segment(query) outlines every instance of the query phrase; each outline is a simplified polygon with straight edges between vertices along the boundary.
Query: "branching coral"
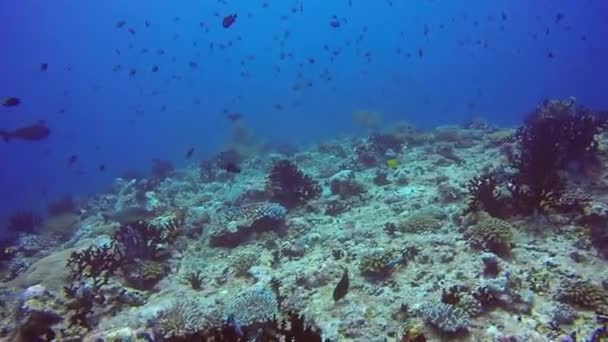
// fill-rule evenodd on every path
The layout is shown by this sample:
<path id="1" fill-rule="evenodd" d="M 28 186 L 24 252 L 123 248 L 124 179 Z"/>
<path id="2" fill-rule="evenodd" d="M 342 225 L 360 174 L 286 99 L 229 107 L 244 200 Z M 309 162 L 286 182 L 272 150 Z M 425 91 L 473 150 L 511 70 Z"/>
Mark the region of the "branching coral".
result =
<path id="1" fill-rule="evenodd" d="M 321 188 L 317 182 L 310 177 L 306 175 L 291 162 L 287 160 L 281 160 L 274 164 L 267 178 L 267 191 L 272 200 L 288 208 L 292 208 L 305 203 L 309 200 L 314 199 L 319 197 L 321 192 Z"/>
<path id="2" fill-rule="evenodd" d="M 169 244 L 174 241 L 179 234 L 180 221 L 175 218 L 167 220 L 157 220 L 139 221 L 135 223 L 121 226 L 114 234 L 113 239 L 119 243 L 121 249 L 128 260 L 133 260 L 137 258 L 152 260 L 157 260 L 161 258 L 165 247 Z"/>
<path id="3" fill-rule="evenodd" d="M 102 285 L 107 284 L 110 277 L 116 273 L 124 261 L 123 254 L 115 243 L 110 244 L 104 244 L 100 246 L 92 245 L 83 250 L 73 252 L 67 262 L 67 265 L 70 269 L 70 279 L 78 281 L 84 279 L 91 281 L 91 285 L 94 290 L 99 289 Z"/>
<path id="4" fill-rule="evenodd" d="M 465 211 L 465 214 L 478 211 L 485 211 L 495 217 L 499 217 L 501 213 L 501 206 L 498 199 L 497 187 L 498 183 L 495 177 L 492 173 L 485 173 L 470 180 L 467 184 L 468 195 L 469 197 L 467 207 Z"/>
<path id="5" fill-rule="evenodd" d="M 405 143 L 405 140 L 401 137 L 394 134 L 385 134 L 377 133 L 370 136 L 369 139 L 371 146 L 375 152 L 382 156 L 384 156 L 387 151 L 392 150 L 396 152 L 401 151 L 401 149 Z"/>
<path id="6" fill-rule="evenodd" d="M 597 152 L 597 143 L 594 136 L 600 132 L 601 124 L 588 110 L 576 109 L 573 98 L 562 101 L 545 101 L 529 116 L 524 125 L 517 132 L 515 136 L 520 146 L 519 155 L 515 156 L 512 165 L 517 171 L 512 180 L 510 186 L 516 210 L 525 214 L 543 212 L 559 200 L 565 188 L 565 180 L 560 173 L 569 163 L 578 162 L 582 165 Z"/>
<path id="7" fill-rule="evenodd" d="M 9 217 L 8 225 L 7 227 L 9 231 L 29 233 L 33 233 L 42 221 L 40 217 L 36 215 L 31 212 L 24 211 L 20 211 L 15 213 Z"/>

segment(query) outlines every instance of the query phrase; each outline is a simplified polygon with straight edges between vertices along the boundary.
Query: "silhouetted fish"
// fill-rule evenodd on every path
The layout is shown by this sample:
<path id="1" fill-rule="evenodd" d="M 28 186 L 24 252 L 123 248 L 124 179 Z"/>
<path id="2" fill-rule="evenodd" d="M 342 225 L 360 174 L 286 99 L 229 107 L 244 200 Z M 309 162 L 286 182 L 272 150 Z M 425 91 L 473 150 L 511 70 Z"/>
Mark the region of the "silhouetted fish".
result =
<path id="1" fill-rule="evenodd" d="M 78 161 L 79 158 L 78 155 L 71 155 L 68 159 L 68 166 L 71 166 Z"/>
<path id="2" fill-rule="evenodd" d="M 41 63 L 40 66 L 40 70 L 43 71 L 47 71 L 48 69 L 48 63 Z"/>
<path id="3" fill-rule="evenodd" d="M 222 26 L 225 28 L 228 28 L 232 26 L 236 20 L 237 18 L 237 14 L 231 14 L 225 17 L 224 18 L 222 22 Z"/>
<path id="4" fill-rule="evenodd" d="M 8 131 L 0 130 L 0 135 L 7 143 L 12 139 L 18 139 L 32 141 L 37 141 L 45 139 L 49 136 L 50 130 L 43 121 L 32 125 L 25 126 L 12 131 Z"/>
<path id="5" fill-rule="evenodd" d="M 18 106 L 21 102 L 22 101 L 18 98 L 14 97 L 8 97 L 4 99 L 2 103 L 2 106 L 7 107 L 14 107 Z"/>
<path id="6" fill-rule="evenodd" d="M 336 286 L 333 293 L 333 298 L 335 302 L 336 302 L 345 297 L 349 289 L 349 282 L 348 273 L 346 268 L 344 268 L 344 271 L 341 279 Z"/>
<path id="7" fill-rule="evenodd" d="M 189 149 L 188 150 L 186 154 L 186 159 L 187 159 L 191 158 L 195 150 L 194 147 L 192 147 Z"/>

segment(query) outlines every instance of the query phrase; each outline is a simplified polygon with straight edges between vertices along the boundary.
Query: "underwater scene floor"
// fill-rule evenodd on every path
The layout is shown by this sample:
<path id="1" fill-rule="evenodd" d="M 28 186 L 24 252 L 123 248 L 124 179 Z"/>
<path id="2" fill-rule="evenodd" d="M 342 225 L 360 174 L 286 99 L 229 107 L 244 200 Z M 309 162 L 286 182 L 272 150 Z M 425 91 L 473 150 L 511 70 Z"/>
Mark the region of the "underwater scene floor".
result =
<path id="1" fill-rule="evenodd" d="M 190 168 L 176 169 L 158 162 L 152 175 L 117 178 L 110 189 L 72 205 L 58 202 L 47 219 L 39 220 L 27 213 L 16 213 L 10 220 L 11 229 L 23 232 L 2 253 L 0 333 L 6 341 L 558 341 L 606 341 L 608 313 L 608 155 L 607 112 L 594 112 L 569 99 L 543 101 L 519 129 L 498 128 L 481 121 L 423 131 L 402 123 L 380 133 L 322 141 L 313 146 L 246 156 L 230 150 Z"/>

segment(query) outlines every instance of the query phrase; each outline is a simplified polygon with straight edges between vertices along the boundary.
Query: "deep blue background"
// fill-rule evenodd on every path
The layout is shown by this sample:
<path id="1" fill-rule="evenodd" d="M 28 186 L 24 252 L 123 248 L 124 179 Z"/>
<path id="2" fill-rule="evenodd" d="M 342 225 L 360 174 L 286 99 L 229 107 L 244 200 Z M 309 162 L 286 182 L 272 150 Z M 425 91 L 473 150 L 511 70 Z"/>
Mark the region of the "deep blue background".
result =
<path id="1" fill-rule="evenodd" d="M 2 36 L 0 97 L 17 96 L 24 102 L 17 108 L 0 108 L 0 129 L 13 128 L 45 119 L 53 131 L 48 141 L 36 143 L 18 142 L 0 143 L 0 218 L 16 209 L 44 210 L 44 191 L 50 200 L 66 194 L 85 195 L 102 190 L 128 168 L 148 169 L 152 158 L 170 159 L 179 166 L 185 166 L 184 153 L 191 145 L 197 148 L 193 163 L 223 148 L 230 126 L 221 112 L 225 109 L 243 114 L 246 125 L 262 140 L 300 143 L 356 131 L 350 114 L 359 108 L 380 111 L 385 125 L 403 119 L 422 127 L 463 121 L 475 117 L 484 117 L 497 124 L 514 125 L 543 98 L 575 95 L 579 102 L 594 108 L 607 108 L 608 4 L 605 0 L 400 1 L 368 0 L 341 0 L 263 1 L 255 0 L 213 1 L 107 0 L 103 1 L 23 0 L 0 2 L 0 32 Z M 223 16 L 236 12 L 239 18 L 229 30 L 221 27 Z M 74 153 L 81 157 L 74 168 L 67 168 L 67 158 Z M 328 25 L 334 14 L 343 22 L 338 29 Z M 333 79 L 326 83 L 320 76 L 326 69 Z M 108 165 L 104 174 L 95 170 L 99 162 Z M 50 63 L 47 73 L 38 70 L 41 62 Z M 301 1 L 304 12 L 291 12 Z M 118 20 L 126 20 L 125 28 L 116 28 Z M 138 69 L 134 78 L 127 75 L 130 68 Z M 122 65 L 121 72 L 112 72 L 114 64 Z M 557 13 L 565 15 L 561 22 L 555 23 Z M 159 65 L 159 73 L 151 73 L 152 65 Z M 189 67 L 191 60 L 199 64 L 197 70 Z M 332 50 L 341 52 L 331 61 Z M 128 27 L 136 30 L 135 36 L 127 32 Z M 418 57 L 418 49 L 423 49 L 423 58 Z M 546 58 L 550 50 L 556 58 Z M 167 53 L 158 56 L 160 47 Z"/>

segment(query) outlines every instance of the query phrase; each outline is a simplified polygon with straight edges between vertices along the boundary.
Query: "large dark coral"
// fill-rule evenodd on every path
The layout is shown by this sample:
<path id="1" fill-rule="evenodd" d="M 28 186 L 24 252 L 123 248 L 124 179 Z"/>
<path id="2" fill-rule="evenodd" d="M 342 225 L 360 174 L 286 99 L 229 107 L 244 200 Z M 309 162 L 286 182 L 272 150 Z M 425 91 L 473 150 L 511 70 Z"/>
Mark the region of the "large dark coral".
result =
<path id="1" fill-rule="evenodd" d="M 468 195 L 469 197 L 467 207 L 464 214 L 472 213 L 470 212 L 485 211 L 495 217 L 499 217 L 501 213 L 501 205 L 498 199 L 498 194 L 497 189 L 498 183 L 493 173 L 485 173 L 470 180 L 467 184 Z"/>
<path id="2" fill-rule="evenodd" d="M 383 155 L 389 150 L 393 150 L 395 152 L 399 152 L 405 143 L 405 140 L 401 137 L 395 134 L 385 134 L 377 133 L 370 136 L 369 139 L 371 146 L 376 153 Z"/>
<path id="3" fill-rule="evenodd" d="M 151 260 L 160 260 L 164 255 L 164 246 L 174 241 L 179 232 L 179 221 L 170 220 L 167 224 L 160 227 L 147 221 L 140 221 L 127 225 L 123 225 L 114 233 L 113 237 L 114 241 L 118 242 L 121 250 L 128 260 L 142 259 Z"/>
<path id="4" fill-rule="evenodd" d="M 124 261 L 124 257 L 117 244 L 114 243 L 110 244 L 105 244 L 100 246 L 92 245 L 83 250 L 73 252 L 67 262 L 67 266 L 70 270 L 70 277 L 72 280 L 79 281 L 83 279 L 90 281 L 92 289 L 98 289 L 109 281 L 109 278 L 117 272 Z"/>
<path id="5" fill-rule="evenodd" d="M 561 101 L 544 101 L 527 119 L 524 125 L 515 134 L 520 147 L 520 151 L 511 164 L 517 171 L 512 180 L 510 188 L 513 198 L 514 206 L 517 211 L 526 214 L 544 211 L 559 200 L 566 187 L 566 182 L 562 173 L 570 163 L 576 163 L 582 167 L 592 160 L 597 149 L 597 143 L 594 136 L 600 132 L 601 124 L 587 109 L 576 109 L 573 99 Z"/>
<path id="6" fill-rule="evenodd" d="M 305 203 L 309 200 L 314 199 L 319 197 L 321 193 L 321 186 L 314 180 L 310 176 L 306 175 L 291 162 L 287 160 L 280 160 L 274 164 L 267 178 L 267 191 L 272 201 L 279 203 L 288 208 L 292 208 Z"/>
<path id="7" fill-rule="evenodd" d="M 47 212 L 49 216 L 53 216 L 62 214 L 67 213 L 73 213 L 77 212 L 78 207 L 72 196 L 67 195 L 57 200 L 52 201 L 47 204 Z"/>
<path id="8" fill-rule="evenodd" d="M 34 233 L 36 229 L 42 221 L 40 217 L 31 212 L 25 211 L 19 211 L 10 216 L 9 218 L 7 227 L 9 231 L 16 233 L 18 232 L 29 233 Z"/>

